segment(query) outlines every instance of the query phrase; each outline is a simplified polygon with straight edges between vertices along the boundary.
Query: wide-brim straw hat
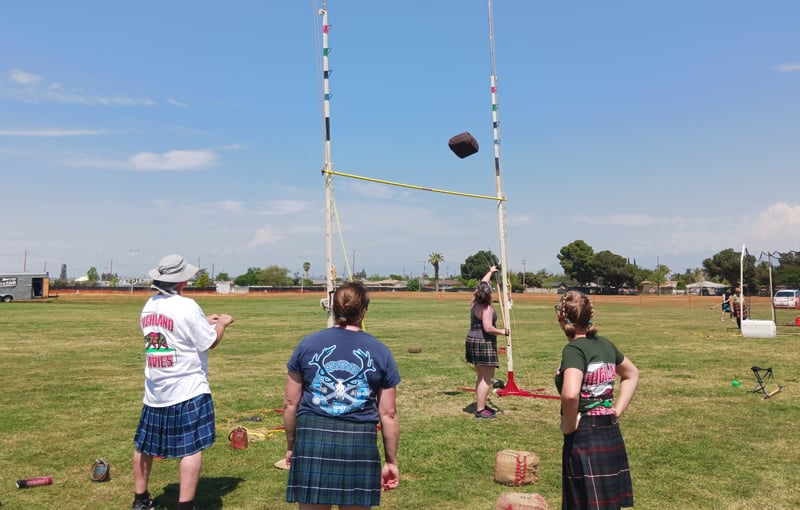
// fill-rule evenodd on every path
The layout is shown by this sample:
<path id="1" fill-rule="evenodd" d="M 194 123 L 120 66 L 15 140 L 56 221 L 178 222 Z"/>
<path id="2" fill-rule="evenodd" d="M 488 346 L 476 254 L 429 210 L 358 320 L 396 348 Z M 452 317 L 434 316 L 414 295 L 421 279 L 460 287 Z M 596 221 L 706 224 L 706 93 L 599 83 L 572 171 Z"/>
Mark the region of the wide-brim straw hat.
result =
<path id="1" fill-rule="evenodd" d="M 182 256 L 175 254 L 164 257 L 161 259 L 157 268 L 149 270 L 148 274 L 153 280 L 171 283 L 177 283 L 187 281 L 193 277 L 198 272 L 199 268 L 186 262 Z"/>

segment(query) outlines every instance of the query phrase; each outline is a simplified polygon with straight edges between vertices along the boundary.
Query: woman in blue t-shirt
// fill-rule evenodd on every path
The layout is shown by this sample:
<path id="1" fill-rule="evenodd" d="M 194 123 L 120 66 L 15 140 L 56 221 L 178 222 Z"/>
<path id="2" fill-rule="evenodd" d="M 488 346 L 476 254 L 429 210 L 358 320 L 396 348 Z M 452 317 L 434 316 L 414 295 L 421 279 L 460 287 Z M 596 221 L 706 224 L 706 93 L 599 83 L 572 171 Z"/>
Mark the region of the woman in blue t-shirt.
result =
<path id="1" fill-rule="evenodd" d="M 283 417 L 287 441 L 286 461 L 290 468 L 285 501 L 329 509 L 333 506 L 366 508 L 379 505 L 381 490 L 395 489 L 400 481 L 397 460 L 399 426 L 396 411 L 396 386 L 401 382 L 397 366 L 390 349 L 376 338 L 362 330 L 362 323 L 370 301 L 367 292 L 361 283 L 347 283 L 337 289 L 331 302 L 336 322 L 335 326 L 307 335 L 296 348 L 287 365 L 288 370 Z M 379 424 L 386 458 L 382 467 L 377 441 L 377 424 Z"/>
<path id="2" fill-rule="evenodd" d="M 556 309 L 559 324 L 569 341 L 563 349 L 561 363 L 555 379 L 556 386 L 561 396 L 561 430 L 565 436 L 562 454 L 562 509 L 616 509 L 633 506 L 633 491 L 627 454 L 618 421 L 633 397 L 638 384 L 639 374 L 635 365 L 606 338 L 597 336 L 598 327 L 593 322 L 593 306 L 588 297 L 581 292 L 569 291 L 563 295 Z M 616 376 L 620 377 L 618 396 L 614 398 Z"/>

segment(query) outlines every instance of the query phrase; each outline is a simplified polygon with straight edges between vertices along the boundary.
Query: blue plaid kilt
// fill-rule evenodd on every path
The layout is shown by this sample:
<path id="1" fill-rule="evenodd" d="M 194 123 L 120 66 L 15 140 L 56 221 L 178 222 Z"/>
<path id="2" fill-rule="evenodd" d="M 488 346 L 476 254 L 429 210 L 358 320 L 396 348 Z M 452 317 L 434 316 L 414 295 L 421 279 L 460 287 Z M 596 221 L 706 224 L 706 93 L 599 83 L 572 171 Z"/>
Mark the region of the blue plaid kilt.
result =
<path id="1" fill-rule="evenodd" d="M 354 505 L 368 507 L 380 505 L 382 463 L 377 443 L 376 423 L 359 423 L 307 413 L 297 415 L 296 438 L 291 460 L 286 492 L 286 501 L 292 503 L 335 505 Z"/>
<path id="2" fill-rule="evenodd" d="M 490 337 L 490 339 L 478 338 L 467 335 L 465 343 L 466 361 L 474 365 L 499 367 L 499 363 L 497 351 L 497 342 L 496 337 Z"/>
<path id="3" fill-rule="evenodd" d="M 578 429 L 574 434 L 565 435 L 562 456 L 562 510 L 607 510 L 633 506 L 633 493 L 628 458 L 616 416 L 593 416 L 583 415 L 580 421 Z"/>
<path id="4" fill-rule="evenodd" d="M 213 402 L 210 394 L 204 394 L 172 406 L 157 408 L 144 405 L 134 439 L 136 449 L 143 454 L 166 458 L 181 458 L 194 454 L 211 446 L 215 441 L 215 418 Z"/>

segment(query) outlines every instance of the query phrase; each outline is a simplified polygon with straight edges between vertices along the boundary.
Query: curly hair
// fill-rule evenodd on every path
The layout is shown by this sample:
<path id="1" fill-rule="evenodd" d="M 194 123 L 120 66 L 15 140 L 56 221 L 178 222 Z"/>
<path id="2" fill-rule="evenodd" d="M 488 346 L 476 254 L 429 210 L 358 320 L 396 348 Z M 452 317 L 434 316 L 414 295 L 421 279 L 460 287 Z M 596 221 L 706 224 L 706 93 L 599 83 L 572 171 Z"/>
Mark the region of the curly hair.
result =
<path id="1" fill-rule="evenodd" d="M 561 318 L 565 323 L 563 327 L 565 334 L 570 338 L 574 338 L 577 326 L 586 330 L 586 337 L 591 338 L 596 336 L 598 332 L 598 327 L 593 322 L 594 311 L 592 303 L 588 296 L 578 291 L 568 291 L 562 297 L 558 306 L 558 312 Z"/>

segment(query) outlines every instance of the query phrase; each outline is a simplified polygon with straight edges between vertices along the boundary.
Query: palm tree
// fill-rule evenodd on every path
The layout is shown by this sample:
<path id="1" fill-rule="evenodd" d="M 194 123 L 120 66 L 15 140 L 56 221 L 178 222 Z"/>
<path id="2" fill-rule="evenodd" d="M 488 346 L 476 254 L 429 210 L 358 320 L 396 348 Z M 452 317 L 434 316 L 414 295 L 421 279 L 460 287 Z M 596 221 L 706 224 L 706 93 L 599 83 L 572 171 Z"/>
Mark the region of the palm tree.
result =
<path id="1" fill-rule="evenodd" d="M 441 262 L 444 262 L 444 256 L 439 253 L 434 252 L 429 255 L 428 262 L 433 266 L 434 270 L 435 288 L 438 293 L 439 290 L 438 284 L 439 274 L 439 266 Z"/>
<path id="2" fill-rule="evenodd" d="M 310 262 L 307 261 L 303 263 L 304 279 L 308 279 L 309 278 L 309 274 L 310 266 L 311 268 Z"/>

